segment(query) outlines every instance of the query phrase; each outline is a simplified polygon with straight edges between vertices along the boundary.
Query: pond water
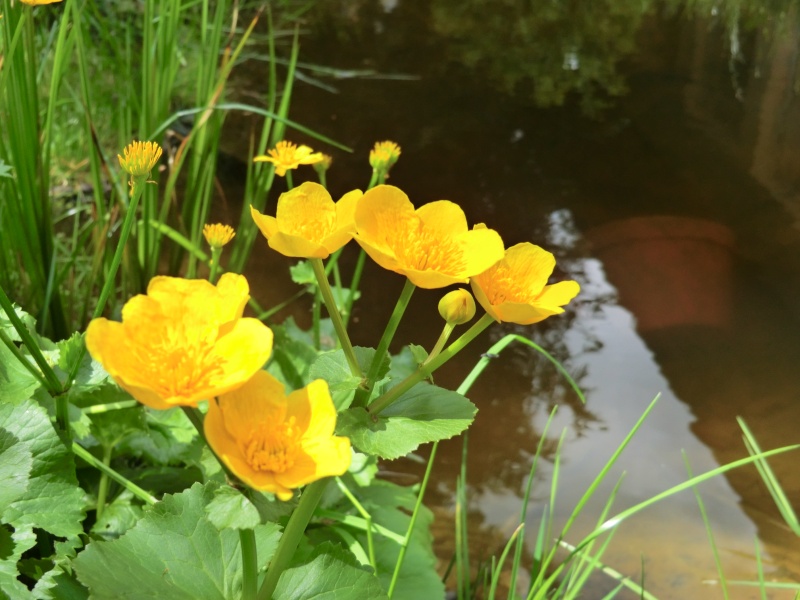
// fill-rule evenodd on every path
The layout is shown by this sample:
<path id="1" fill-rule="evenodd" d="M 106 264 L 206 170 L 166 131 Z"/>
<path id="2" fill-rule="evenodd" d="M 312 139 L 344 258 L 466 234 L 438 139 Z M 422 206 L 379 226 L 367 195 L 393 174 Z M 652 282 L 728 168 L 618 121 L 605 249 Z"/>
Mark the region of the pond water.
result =
<path id="1" fill-rule="evenodd" d="M 659 402 L 613 472 L 626 475 L 613 509 L 619 511 L 687 479 L 684 454 L 695 474 L 746 455 L 737 416 L 745 420 L 764 449 L 800 442 L 800 342 L 797 301 L 800 290 L 800 135 L 800 107 L 797 97 L 798 26 L 793 2 L 772 3 L 773 14 L 754 3 L 694 2 L 691 6 L 608 0 L 588 3 L 538 3 L 383 0 L 321 3 L 311 11 L 301 47 L 301 61 L 338 68 L 337 78 L 305 67 L 294 92 L 291 117 L 355 149 L 352 156 L 293 135 L 335 157 L 327 182 L 334 196 L 367 183 L 370 172 L 366 157 L 374 141 L 390 139 L 404 151 L 390 177 L 417 205 L 444 197 L 462 204 L 470 222 L 484 222 L 499 231 L 507 245 L 530 240 L 556 253 L 561 276 L 579 280 L 583 291 L 565 314 L 532 327 L 495 326 L 436 377 L 439 384 L 455 387 L 489 345 L 510 331 L 528 336 L 562 360 L 587 394 L 583 407 L 545 359 L 526 348 L 512 346 L 488 368 L 469 395 L 481 410 L 470 433 L 468 470 L 472 545 L 476 554 L 499 554 L 515 525 L 528 470 L 550 408 L 560 406 L 548 446 L 552 450 L 565 427 L 557 515 L 562 521 L 656 394 Z M 646 588 L 661 598 L 721 597 L 713 556 L 694 496 L 686 491 L 623 523 L 603 560 L 638 581 L 644 564 Z M 727 578 L 755 580 L 757 545 L 767 579 L 800 582 L 800 542 L 782 522 L 755 470 L 746 466 L 700 486 Z M 375 345 L 403 280 L 369 264 L 352 325 L 356 343 Z M 462 442 L 454 440 L 441 446 L 427 503 L 436 511 L 437 551 L 445 564 L 452 553 L 452 510 Z M 395 341 L 431 347 L 441 326 L 435 307 L 440 293 L 418 290 Z M 255 297 L 267 306 L 292 294 L 283 257 L 257 251 L 251 265 Z M 544 461 L 535 476 L 526 542 L 531 548 L 550 485 L 553 463 Z M 800 510 L 800 472 L 797 452 L 770 461 L 796 508 Z M 387 476 L 416 481 L 424 468 L 409 459 L 382 465 Z M 577 542 L 599 516 L 603 493 L 566 541 Z M 588 597 L 602 597 L 614 584 L 601 575 Z M 759 598 L 756 589 L 735 587 L 732 598 Z M 794 592 L 770 591 L 769 598 L 794 598 Z M 294 317 L 307 323 L 307 307 L 299 307 Z"/>

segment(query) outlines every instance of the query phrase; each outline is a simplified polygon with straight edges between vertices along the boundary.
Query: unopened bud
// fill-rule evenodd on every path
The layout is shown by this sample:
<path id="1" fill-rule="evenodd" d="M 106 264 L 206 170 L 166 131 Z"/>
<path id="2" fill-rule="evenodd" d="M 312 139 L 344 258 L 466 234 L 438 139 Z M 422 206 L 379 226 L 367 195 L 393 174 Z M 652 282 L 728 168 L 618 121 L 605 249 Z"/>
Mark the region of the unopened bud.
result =
<path id="1" fill-rule="evenodd" d="M 459 288 L 446 294 L 439 302 L 438 307 L 439 312 L 442 317 L 448 324 L 457 325 L 466 323 L 474 317 L 476 311 L 476 307 L 474 299 L 470 292 L 463 288 Z"/>

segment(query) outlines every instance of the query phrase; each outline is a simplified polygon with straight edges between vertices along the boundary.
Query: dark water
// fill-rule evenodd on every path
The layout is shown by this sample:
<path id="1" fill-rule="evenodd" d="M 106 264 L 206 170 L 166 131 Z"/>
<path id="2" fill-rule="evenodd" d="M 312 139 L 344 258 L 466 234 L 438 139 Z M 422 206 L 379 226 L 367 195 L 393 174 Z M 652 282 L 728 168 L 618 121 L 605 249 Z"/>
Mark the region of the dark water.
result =
<path id="1" fill-rule="evenodd" d="M 455 387 L 489 344 L 511 330 L 529 336 L 560 358 L 586 391 L 587 405 L 582 407 L 546 361 L 527 349 L 512 347 L 490 367 L 469 395 L 481 409 L 469 438 L 470 513 L 475 554 L 499 553 L 517 518 L 526 476 L 550 408 L 559 405 L 550 451 L 566 427 L 556 514 L 562 520 L 656 394 L 661 400 L 613 472 L 626 475 L 614 509 L 623 509 L 687 479 L 684 452 L 695 474 L 746 455 L 736 417 L 742 417 L 765 449 L 800 442 L 800 341 L 797 297 L 800 292 L 800 131 L 797 80 L 798 32 L 795 6 L 787 1 L 769 6 L 697 2 L 691 6 L 635 2 L 537 3 L 423 2 L 324 2 L 311 11 L 300 60 L 341 69 L 338 79 L 304 68 L 303 74 L 337 90 L 298 82 L 290 116 L 354 148 L 353 156 L 294 136 L 335 157 L 327 182 L 334 195 L 366 185 L 371 173 L 365 157 L 375 140 L 391 139 L 404 151 L 389 180 L 406 191 L 417 205 L 444 197 L 462 204 L 471 222 L 484 222 L 500 232 L 507 245 L 530 240 L 556 253 L 561 271 L 582 283 L 582 293 L 566 314 L 533 327 L 496 326 L 437 377 L 437 383 Z M 623 523 L 604 559 L 607 565 L 638 580 L 644 563 L 646 588 L 661 598 L 722 597 L 712 554 L 693 494 L 685 492 Z M 800 582 L 800 542 L 785 528 L 754 468 L 743 468 L 699 486 L 728 579 L 756 579 L 756 544 L 767 579 Z M 375 345 L 403 281 L 369 264 L 354 324 L 356 343 Z M 445 564 L 451 554 L 453 494 L 461 453 L 460 441 L 442 445 L 428 502 L 437 512 L 438 551 Z M 441 326 L 435 306 L 440 294 L 419 289 L 397 339 L 431 347 Z M 291 294 L 285 259 L 263 248 L 251 265 L 256 297 L 267 305 Z M 770 461 L 796 508 L 800 508 L 800 473 L 797 453 Z M 528 540 L 531 544 L 549 491 L 552 462 L 543 462 L 534 485 Z M 566 540 L 575 543 L 598 519 L 603 493 Z M 383 466 L 406 481 L 417 479 L 423 467 L 404 459 Z M 756 589 L 733 588 L 732 598 L 760 598 Z M 599 576 L 593 592 L 598 598 L 614 586 Z M 770 591 L 769 598 L 793 598 L 793 591 Z M 307 321 L 307 310 L 299 307 L 294 316 Z M 255 65 L 251 85 L 260 85 Z"/>

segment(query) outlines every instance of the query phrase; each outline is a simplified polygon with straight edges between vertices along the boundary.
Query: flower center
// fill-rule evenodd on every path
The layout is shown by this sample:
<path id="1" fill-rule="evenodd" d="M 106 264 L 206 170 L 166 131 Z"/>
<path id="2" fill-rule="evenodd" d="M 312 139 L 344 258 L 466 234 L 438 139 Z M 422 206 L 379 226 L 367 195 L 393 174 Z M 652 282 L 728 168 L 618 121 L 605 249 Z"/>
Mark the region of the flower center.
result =
<path id="1" fill-rule="evenodd" d="M 514 273 L 503 263 L 493 266 L 486 274 L 479 276 L 479 282 L 488 300 L 494 306 L 507 302 L 523 304 L 532 304 L 538 295 L 531 293 L 531 290 L 519 284 L 525 281 L 525 277 L 520 277 L 520 273 Z"/>
<path id="2" fill-rule="evenodd" d="M 336 223 L 336 216 L 334 211 L 305 211 L 294 219 L 284 224 L 286 233 L 314 242 L 320 243 L 333 233 Z"/>
<path id="3" fill-rule="evenodd" d="M 247 462 L 254 470 L 281 473 L 285 472 L 294 465 L 299 446 L 300 432 L 294 417 L 290 417 L 287 421 L 276 424 L 272 423 L 261 423 L 252 433 L 249 438 L 240 442 L 240 446 Z"/>
<path id="4" fill-rule="evenodd" d="M 148 366 L 148 375 L 154 388 L 163 398 L 192 396 L 200 390 L 210 387 L 215 379 L 223 373 L 223 358 L 213 353 L 213 342 L 196 335 L 188 335 L 181 326 L 167 328 L 157 342 L 141 350 L 139 354 L 146 352 L 142 362 Z"/>
<path id="5" fill-rule="evenodd" d="M 436 236 L 419 222 L 416 228 L 397 236 L 394 240 L 393 249 L 399 262 L 405 267 L 420 271 L 434 271 L 440 273 L 457 276 L 464 272 L 466 265 L 461 245 L 451 237 Z"/>

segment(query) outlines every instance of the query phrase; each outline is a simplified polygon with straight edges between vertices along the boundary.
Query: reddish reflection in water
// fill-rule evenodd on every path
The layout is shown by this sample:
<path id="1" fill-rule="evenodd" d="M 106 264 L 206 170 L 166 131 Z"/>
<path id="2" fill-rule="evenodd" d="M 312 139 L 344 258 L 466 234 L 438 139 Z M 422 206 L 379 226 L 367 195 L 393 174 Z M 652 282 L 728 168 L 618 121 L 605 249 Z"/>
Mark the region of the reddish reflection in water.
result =
<path id="1" fill-rule="evenodd" d="M 563 427 L 568 430 L 563 447 L 557 517 L 561 523 L 656 393 L 662 398 L 613 473 L 627 472 L 614 508 L 619 511 L 687 479 L 682 450 L 697 473 L 746 455 L 735 418 L 742 415 L 765 449 L 800 441 L 798 298 L 800 291 L 800 235 L 793 215 L 799 212 L 796 160 L 799 136 L 783 135 L 800 125 L 800 106 L 791 93 L 789 64 L 797 49 L 795 39 L 775 38 L 772 63 L 759 66 L 766 79 L 755 78 L 752 62 L 737 67 L 752 76 L 732 81 L 724 45 L 727 34 L 700 20 L 652 16 L 633 19 L 640 44 L 623 65 L 630 90 L 600 121 L 586 120 L 576 107 L 541 109 L 492 89 L 465 67 L 447 61 L 449 41 L 432 33 L 426 3 L 404 1 L 388 13 L 369 1 L 320 18 L 315 34 L 303 40 L 303 60 L 344 68 L 419 74 L 417 80 L 348 79 L 334 82 L 339 94 L 297 84 L 291 117 L 355 148 L 353 156 L 312 145 L 335 156 L 328 180 L 334 196 L 368 182 L 367 154 L 374 141 L 391 138 L 404 150 L 391 178 L 417 205 L 444 197 L 461 203 L 471 222 L 485 222 L 502 233 L 507 245 L 529 240 L 555 251 L 562 271 L 582 282 L 583 292 L 567 314 L 530 328 L 494 327 L 436 380 L 454 388 L 490 343 L 510 331 L 529 336 L 564 361 L 586 391 L 588 406 L 580 405 L 546 361 L 527 349 L 513 347 L 494 363 L 469 394 L 481 409 L 470 435 L 469 474 L 474 547 L 478 555 L 498 554 L 518 515 L 524 481 L 551 406 L 561 407 L 545 446 L 550 457 Z M 609 565 L 637 580 L 644 561 L 647 588 L 662 598 L 696 598 L 719 594 L 705 582 L 718 578 L 695 499 L 686 492 L 622 524 L 605 559 Z M 784 528 L 754 469 L 739 469 L 700 486 L 728 578 L 755 579 L 755 542 L 759 543 L 767 576 L 800 582 L 800 542 Z M 375 344 L 402 286 L 402 278 L 368 265 L 353 328 L 357 343 Z M 434 470 L 435 482 L 427 500 L 437 509 L 437 547 L 444 564 L 452 551 L 453 489 L 461 458 L 460 441 L 443 444 Z M 255 297 L 268 306 L 294 293 L 285 271 L 290 262 L 261 246 L 250 265 Z M 436 309 L 438 293 L 417 291 L 397 339 L 431 347 L 441 326 Z M 531 545 L 549 492 L 552 464 L 544 460 L 535 478 L 527 540 Z M 797 453 L 770 461 L 793 502 L 800 496 Z M 593 526 L 605 496 L 589 505 L 568 541 L 575 542 Z M 411 460 L 384 464 L 386 472 L 417 478 L 423 469 Z M 753 33 L 744 52 L 764 54 L 769 42 Z M 602 597 L 614 584 L 599 576 L 590 597 Z M 758 591 L 736 587 L 732 598 L 758 598 Z M 308 304 L 298 304 L 291 314 L 307 324 Z M 627 258 L 612 238 L 636 242 Z M 351 266 L 356 249 L 349 248 L 344 260 Z M 792 598 L 790 592 L 774 592 L 771 598 Z"/>

